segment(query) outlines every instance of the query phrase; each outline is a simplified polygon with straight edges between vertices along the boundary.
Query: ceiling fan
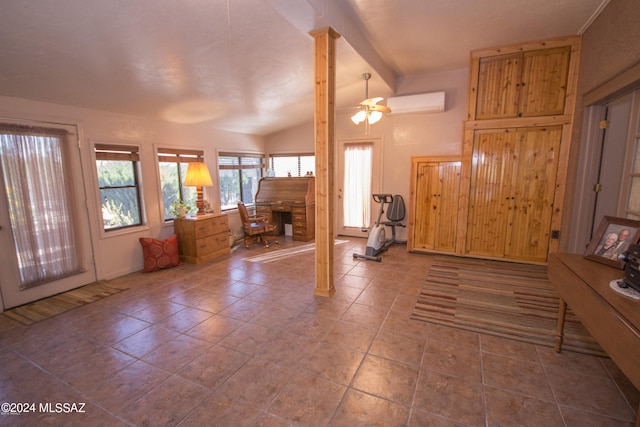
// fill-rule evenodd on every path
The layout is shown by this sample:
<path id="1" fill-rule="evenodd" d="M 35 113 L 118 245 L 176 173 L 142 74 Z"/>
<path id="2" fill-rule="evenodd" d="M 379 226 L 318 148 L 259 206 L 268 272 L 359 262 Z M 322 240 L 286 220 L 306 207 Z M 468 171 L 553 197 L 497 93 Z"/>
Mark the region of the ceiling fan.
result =
<path id="1" fill-rule="evenodd" d="M 376 104 L 384 99 L 383 97 L 369 98 L 368 93 L 368 82 L 371 77 L 371 73 L 363 73 L 362 76 L 366 83 L 366 90 L 365 95 L 366 99 L 359 103 L 361 109 L 350 118 L 357 125 L 364 121 L 368 132 L 369 125 L 375 124 L 382 118 L 383 114 L 387 114 L 391 112 L 390 108 L 386 106 Z"/>

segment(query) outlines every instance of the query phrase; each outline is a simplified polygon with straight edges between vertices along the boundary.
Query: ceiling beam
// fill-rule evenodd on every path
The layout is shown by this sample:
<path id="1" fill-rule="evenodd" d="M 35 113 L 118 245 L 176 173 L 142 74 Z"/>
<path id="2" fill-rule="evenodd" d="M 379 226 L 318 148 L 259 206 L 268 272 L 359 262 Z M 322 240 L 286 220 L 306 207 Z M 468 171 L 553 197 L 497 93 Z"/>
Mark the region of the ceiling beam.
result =
<path id="1" fill-rule="evenodd" d="M 365 71 L 373 71 L 382 79 L 392 92 L 396 93 L 396 76 L 363 33 L 360 26 L 353 18 L 354 14 L 350 11 L 338 0 L 265 0 L 267 4 L 296 27 L 305 33 L 309 33 L 315 29 L 329 27 L 333 29 L 371 66 L 372 70 L 362 70 Z"/>

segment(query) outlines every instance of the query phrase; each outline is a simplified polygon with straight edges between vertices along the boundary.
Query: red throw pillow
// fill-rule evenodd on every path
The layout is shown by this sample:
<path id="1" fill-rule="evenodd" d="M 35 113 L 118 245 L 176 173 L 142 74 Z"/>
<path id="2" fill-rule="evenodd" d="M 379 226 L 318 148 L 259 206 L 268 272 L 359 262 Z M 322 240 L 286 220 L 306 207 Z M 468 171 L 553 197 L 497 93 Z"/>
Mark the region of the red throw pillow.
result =
<path id="1" fill-rule="evenodd" d="M 142 245 L 144 260 L 144 272 L 151 272 L 163 269 L 177 266 L 180 264 L 177 235 L 175 234 L 164 240 L 159 240 L 151 238 L 139 238 L 140 244 Z"/>

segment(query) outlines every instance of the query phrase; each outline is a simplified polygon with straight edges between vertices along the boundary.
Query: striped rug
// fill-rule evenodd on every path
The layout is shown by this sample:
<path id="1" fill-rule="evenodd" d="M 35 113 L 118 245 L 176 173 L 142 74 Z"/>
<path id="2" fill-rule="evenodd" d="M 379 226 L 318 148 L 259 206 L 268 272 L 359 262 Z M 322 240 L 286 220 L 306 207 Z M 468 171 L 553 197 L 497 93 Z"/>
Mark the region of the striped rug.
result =
<path id="1" fill-rule="evenodd" d="M 108 281 L 100 281 L 30 303 L 8 310 L 1 314 L 23 324 L 28 326 L 37 322 L 53 317 L 80 306 L 91 303 L 128 289 L 129 288 L 110 286 Z"/>
<path id="2" fill-rule="evenodd" d="M 458 257 L 438 256 L 434 260 L 411 316 L 414 319 L 546 346 L 554 346 L 559 302 L 559 296 L 547 278 L 547 266 L 520 264 Z M 607 356 L 569 308 L 565 320 L 563 349 L 599 356 Z"/>

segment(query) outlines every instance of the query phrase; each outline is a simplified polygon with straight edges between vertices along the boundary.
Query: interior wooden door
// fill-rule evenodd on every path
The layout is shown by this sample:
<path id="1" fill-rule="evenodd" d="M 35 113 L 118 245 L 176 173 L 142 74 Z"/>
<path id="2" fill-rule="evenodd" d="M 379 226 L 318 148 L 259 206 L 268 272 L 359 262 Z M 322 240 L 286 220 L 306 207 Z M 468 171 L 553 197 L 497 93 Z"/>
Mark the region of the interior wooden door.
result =
<path id="1" fill-rule="evenodd" d="M 507 228 L 511 220 L 513 212 L 514 196 L 512 192 L 512 183 L 514 179 L 516 165 L 514 161 L 516 148 L 519 136 L 517 129 L 499 129 L 501 130 L 480 131 L 476 132 L 473 148 L 466 239 L 466 253 L 477 256 L 504 257 L 507 235 Z"/>
<path id="2" fill-rule="evenodd" d="M 414 198 L 415 202 L 413 228 L 412 232 L 413 242 L 413 249 L 433 249 L 435 242 L 437 207 L 437 196 L 440 191 L 438 179 L 438 171 L 439 167 L 437 162 L 422 161 L 417 163 L 415 167 L 415 193 Z"/>
<path id="3" fill-rule="evenodd" d="M 523 67 L 519 106 L 519 116 L 523 117 L 553 115 L 564 114 L 571 46 L 556 48 L 525 52 L 523 56 Z"/>
<path id="4" fill-rule="evenodd" d="M 438 166 L 438 174 L 439 192 L 436 198 L 436 229 L 434 245 L 434 250 L 445 252 L 455 252 L 456 248 L 457 228 L 457 219 L 460 196 L 460 185 L 461 161 L 453 161 L 451 162 L 441 162 Z"/>
<path id="5" fill-rule="evenodd" d="M 519 96 L 522 67 L 522 53 L 494 56 L 480 59 L 478 74 L 476 116 L 477 120 L 485 119 L 517 117 L 519 105 Z"/>
<path id="6" fill-rule="evenodd" d="M 457 220 L 460 192 L 460 182 L 461 162 L 459 158 L 442 157 L 438 158 L 428 158 L 414 158 L 412 164 L 412 195 L 410 213 L 409 250 L 419 250 L 455 253 L 457 232 Z"/>
<path id="7" fill-rule="evenodd" d="M 515 163 L 512 192 L 513 197 L 512 218 L 507 229 L 507 237 L 505 251 L 505 257 L 523 260 L 544 262 L 547 258 L 555 193 L 562 130 L 560 126 L 544 128 L 529 128 L 519 130 L 518 145 L 515 152 Z"/>

